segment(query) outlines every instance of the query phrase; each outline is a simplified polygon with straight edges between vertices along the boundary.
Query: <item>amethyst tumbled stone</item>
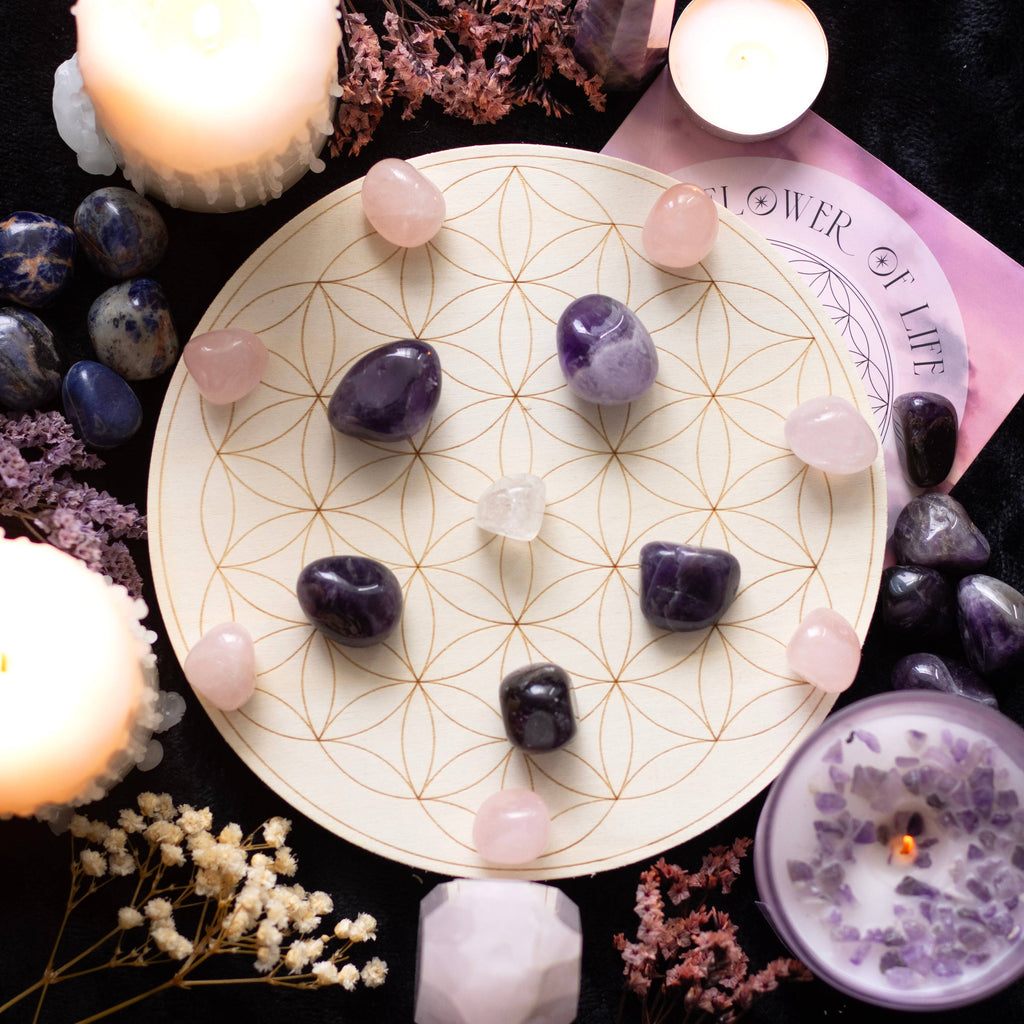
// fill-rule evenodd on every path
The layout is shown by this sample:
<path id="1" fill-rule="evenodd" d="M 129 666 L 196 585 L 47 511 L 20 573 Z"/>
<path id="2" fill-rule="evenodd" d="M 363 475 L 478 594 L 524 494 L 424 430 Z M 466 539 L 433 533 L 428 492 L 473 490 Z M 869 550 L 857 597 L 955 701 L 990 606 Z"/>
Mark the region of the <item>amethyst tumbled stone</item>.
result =
<path id="1" fill-rule="evenodd" d="M 937 493 L 927 493 L 914 498 L 901 511 L 896 522 L 893 535 L 893 548 L 899 563 L 931 567 L 944 571 L 963 574 L 977 571 L 988 563 L 990 548 L 988 541 L 972 521 L 962 505 L 948 495 Z"/>
<path id="2" fill-rule="evenodd" d="M 1024 595 L 1004 582 L 987 575 L 975 574 L 960 580 L 957 593 L 960 634 L 967 660 L 975 669 L 983 674 L 996 672 L 1024 662 Z"/>
<path id="3" fill-rule="evenodd" d="M 938 570 L 914 565 L 895 565 L 883 570 L 880 589 L 880 607 L 884 624 L 890 632 L 907 640 L 935 641 L 945 639 L 953 629 L 955 618 L 955 603 L 953 591 L 949 583 Z"/>
<path id="4" fill-rule="evenodd" d="M 894 689 L 928 689 L 964 697 L 997 708 L 997 700 L 991 688 L 969 667 L 958 662 L 932 653 L 918 652 L 907 656 L 899 660 L 892 669 L 891 682 Z"/>
<path id="5" fill-rule="evenodd" d="M 718 620 L 734 599 L 740 579 L 740 566 L 734 555 L 723 550 L 652 541 L 642 548 L 640 556 L 641 584 L 641 608 L 646 618 L 655 626 L 674 631 L 693 631 L 709 626 Z"/>
<path id="6" fill-rule="evenodd" d="M 420 340 L 399 340 L 377 347 L 359 358 L 345 374 L 332 395 L 328 407 L 328 417 L 332 427 L 340 433 L 363 439 L 386 442 L 399 441 L 412 436 L 425 426 L 436 408 L 440 398 L 442 379 L 440 360 L 434 348 Z"/>
<path id="7" fill-rule="evenodd" d="M 510 742 L 517 747 L 532 752 L 550 751 L 562 746 L 572 738 L 577 728 L 572 703 L 570 678 L 562 667 L 549 663 L 535 663 L 516 670 L 505 676 L 499 687 L 499 702 L 506 733 Z"/>
<path id="8" fill-rule="evenodd" d="M 296 591 L 300 606 L 313 625 L 331 639 L 345 646 L 366 647 L 382 642 L 392 631 L 401 617 L 403 601 L 400 585 L 391 570 L 375 560 L 361 556 L 328 556 L 310 562 L 300 571 Z"/>
<path id="9" fill-rule="evenodd" d="M 624 404 L 635 400 L 645 393 L 654 382 L 658 369 L 658 358 L 653 339 L 634 313 L 625 304 L 607 295 L 591 294 L 574 300 L 562 313 L 556 328 L 556 340 L 560 365 L 569 387 L 579 398 L 599 404 Z"/>
<path id="10" fill-rule="evenodd" d="M 898 396 L 893 405 L 893 420 L 898 453 L 902 470 L 909 482 L 920 487 L 930 487 L 941 483 L 949 473 L 955 456 L 958 431 L 958 421 L 955 408 L 949 400 L 941 395 L 929 392 L 912 392 Z"/>

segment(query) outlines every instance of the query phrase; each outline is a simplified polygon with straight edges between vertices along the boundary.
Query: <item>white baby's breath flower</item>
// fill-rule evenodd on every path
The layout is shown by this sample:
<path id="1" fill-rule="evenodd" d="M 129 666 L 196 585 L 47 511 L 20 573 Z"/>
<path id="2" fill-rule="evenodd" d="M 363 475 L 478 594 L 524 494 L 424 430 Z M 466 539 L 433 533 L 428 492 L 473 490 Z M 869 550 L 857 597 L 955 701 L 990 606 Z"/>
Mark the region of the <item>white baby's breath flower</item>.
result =
<path id="1" fill-rule="evenodd" d="M 145 920 L 143 916 L 136 908 L 129 906 L 123 906 L 118 912 L 118 928 L 125 930 L 137 927 L 143 924 Z"/>
<path id="2" fill-rule="evenodd" d="M 169 794 L 155 794 L 151 792 L 144 792 L 138 796 L 139 809 L 146 818 L 169 821 L 173 819 L 175 815 L 174 803 Z"/>
<path id="3" fill-rule="evenodd" d="M 297 861 L 292 852 L 288 847 L 281 847 L 277 851 L 273 862 L 271 866 L 273 871 L 277 874 L 286 877 L 292 877 L 295 873 L 297 869 Z"/>
<path id="4" fill-rule="evenodd" d="M 109 870 L 111 875 L 117 877 L 124 877 L 135 873 L 137 866 L 135 859 L 130 853 L 113 853 L 109 858 Z"/>
<path id="5" fill-rule="evenodd" d="M 311 907 L 314 913 L 318 915 L 325 915 L 330 914 L 333 910 L 333 898 L 328 894 L 321 891 L 315 891 L 310 894 L 309 901 Z"/>
<path id="6" fill-rule="evenodd" d="M 313 975 L 316 980 L 317 984 L 323 986 L 335 984 L 339 983 L 339 971 L 336 965 L 330 961 L 321 961 L 314 964 L 311 969 Z"/>
<path id="7" fill-rule="evenodd" d="M 365 913 L 360 913 L 348 929 L 348 937 L 351 941 L 356 942 L 372 941 L 376 939 L 376 933 L 377 921 L 372 915 Z"/>
<path id="8" fill-rule="evenodd" d="M 182 830 L 172 822 L 160 819 L 155 821 L 147 827 L 144 833 L 145 839 L 155 846 L 166 843 L 178 845 L 184 837 Z"/>
<path id="9" fill-rule="evenodd" d="M 264 827 L 263 832 L 265 842 L 275 848 L 280 848 L 284 843 L 291 828 L 291 821 L 282 817 L 274 817 L 267 821 Z"/>
<path id="10" fill-rule="evenodd" d="M 154 923 L 171 920 L 173 909 L 172 905 L 166 898 L 155 898 L 148 901 L 145 905 L 145 915 Z"/>
<path id="11" fill-rule="evenodd" d="M 132 809 L 126 809 L 121 811 L 118 819 L 119 826 L 128 834 L 135 834 L 144 831 L 146 824 L 145 820 L 142 815 Z"/>
<path id="12" fill-rule="evenodd" d="M 350 938 L 350 931 L 353 923 L 351 919 L 343 918 L 336 923 L 333 932 L 335 937 L 342 941 Z"/>
<path id="13" fill-rule="evenodd" d="M 193 943 L 177 932 L 173 925 L 161 923 L 152 927 L 150 934 L 157 948 L 175 960 L 185 960 L 193 951 Z"/>
<path id="14" fill-rule="evenodd" d="M 81 851 L 80 856 L 80 861 L 84 874 L 91 877 L 101 877 L 107 872 L 107 861 L 103 854 L 91 849 L 86 849 Z"/>
<path id="15" fill-rule="evenodd" d="M 208 807 L 198 810 L 187 804 L 179 806 L 179 816 L 176 823 L 187 836 L 194 836 L 201 832 L 208 831 L 212 828 L 213 820 L 212 813 Z"/>
<path id="16" fill-rule="evenodd" d="M 268 973 L 274 969 L 280 959 L 280 946 L 257 946 L 257 957 L 254 963 L 255 969 L 261 973 Z"/>
<path id="17" fill-rule="evenodd" d="M 259 924 L 256 934 L 256 940 L 259 945 L 280 945 L 282 941 L 283 937 L 281 930 L 268 922 L 264 921 Z"/>
<path id="18" fill-rule="evenodd" d="M 373 988 L 378 987 L 384 984 L 388 971 L 387 963 L 378 957 L 374 957 L 364 966 L 361 972 L 361 979 L 364 985 L 368 988 Z"/>
<path id="19" fill-rule="evenodd" d="M 243 833 L 239 825 L 235 823 L 230 823 L 222 829 L 218 836 L 218 842 L 227 845 L 236 847 L 240 846 L 244 837 Z"/>
<path id="20" fill-rule="evenodd" d="M 360 978 L 360 974 L 359 969 L 353 964 L 347 963 L 340 969 L 338 983 L 348 991 L 354 990 Z"/>
<path id="21" fill-rule="evenodd" d="M 185 864 L 185 856 L 183 851 L 180 846 L 169 843 L 160 843 L 161 861 L 166 866 L 181 866 Z"/>
<path id="22" fill-rule="evenodd" d="M 107 852 L 111 854 L 125 853 L 126 849 L 127 835 L 124 829 L 120 828 L 110 829 L 103 842 L 104 847 Z"/>
<path id="23" fill-rule="evenodd" d="M 80 814 L 74 814 L 70 820 L 69 827 L 72 836 L 76 838 L 86 838 L 91 829 L 91 824 L 88 818 Z"/>

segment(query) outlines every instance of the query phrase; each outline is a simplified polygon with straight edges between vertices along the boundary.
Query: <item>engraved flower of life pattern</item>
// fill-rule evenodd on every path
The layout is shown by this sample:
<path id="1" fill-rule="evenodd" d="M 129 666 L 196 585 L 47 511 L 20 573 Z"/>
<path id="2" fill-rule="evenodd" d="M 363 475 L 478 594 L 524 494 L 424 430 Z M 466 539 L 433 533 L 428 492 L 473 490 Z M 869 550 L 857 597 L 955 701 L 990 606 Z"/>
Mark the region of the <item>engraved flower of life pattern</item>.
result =
<path id="1" fill-rule="evenodd" d="M 455 874 L 488 873 L 471 846 L 472 821 L 481 801 L 500 787 L 530 786 L 543 796 L 553 816 L 551 848 L 535 863 L 506 873 L 540 878 L 579 874 L 629 862 L 697 834 L 749 799 L 776 774 L 787 751 L 821 720 L 833 700 L 789 676 L 783 648 L 803 612 L 825 603 L 842 611 L 864 636 L 880 569 L 884 488 L 880 467 L 841 481 L 807 469 L 783 446 L 782 419 L 798 401 L 826 390 L 867 405 L 839 337 L 780 257 L 728 214 L 710 260 L 682 274 L 650 265 L 640 248 L 640 224 L 668 178 L 606 158 L 534 147 L 495 147 L 435 155 L 419 162 L 447 195 L 446 227 L 419 250 L 398 250 L 375 235 L 362 219 L 357 183 L 322 201 L 268 242 L 231 280 L 199 330 L 235 325 L 259 332 L 273 354 L 264 384 L 232 409 L 208 406 L 179 367 L 161 419 L 151 485 L 151 544 L 164 618 L 179 658 L 216 622 L 239 619 L 257 638 L 258 691 L 239 713 L 210 715 L 244 760 L 300 809 L 356 843 L 405 862 Z M 565 386 L 554 352 L 554 323 L 571 298 L 597 290 L 613 294 L 636 310 L 659 346 L 661 367 L 652 391 L 629 407 L 601 408 L 576 400 Z M 333 434 L 325 406 L 345 370 L 365 351 L 394 338 L 415 336 L 436 345 L 445 374 L 441 402 L 427 429 L 410 440 L 385 446 Z M 385 644 L 352 650 L 329 642 L 305 621 L 293 593 L 298 570 L 313 557 L 350 552 L 368 555 L 393 568 L 406 595 L 402 623 Z M 716 628 L 671 635 L 651 627 L 638 612 L 638 550 L 653 538 L 728 548 L 742 563 L 741 593 Z M 563 750 L 530 757 L 509 746 L 496 699 L 503 674 L 536 660 L 560 663 L 573 677 L 579 733 Z M 473 524 L 474 503 L 493 478 L 515 472 L 533 472 L 546 480 L 548 508 L 540 538 L 526 545 L 486 534 Z"/>

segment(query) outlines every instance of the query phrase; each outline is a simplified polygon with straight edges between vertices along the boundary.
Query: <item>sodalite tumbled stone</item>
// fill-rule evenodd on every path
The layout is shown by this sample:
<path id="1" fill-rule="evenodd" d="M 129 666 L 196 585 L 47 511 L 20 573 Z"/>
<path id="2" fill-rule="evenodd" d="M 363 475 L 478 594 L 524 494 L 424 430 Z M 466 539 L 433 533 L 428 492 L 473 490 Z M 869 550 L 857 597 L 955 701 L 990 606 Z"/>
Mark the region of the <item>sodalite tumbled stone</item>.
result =
<path id="1" fill-rule="evenodd" d="M 13 411 L 25 411 L 49 402 L 59 393 L 61 384 L 61 365 L 50 329 L 32 313 L 11 307 L 0 309 L 0 406 Z"/>
<path id="2" fill-rule="evenodd" d="M 892 543 L 895 555 L 900 563 L 931 567 L 948 572 L 971 573 L 985 566 L 991 554 L 988 541 L 972 521 L 963 506 L 949 495 L 936 493 L 918 495 L 908 503 L 899 514 L 894 529 Z"/>
<path id="3" fill-rule="evenodd" d="M 365 647 L 383 642 L 401 618 L 403 600 L 400 585 L 391 570 L 375 560 L 361 556 L 327 556 L 306 564 L 299 575 L 296 591 L 300 606 L 313 625 L 331 639 L 345 646 Z"/>
<path id="4" fill-rule="evenodd" d="M 94 448 L 113 448 L 128 441 L 139 429 L 143 419 L 141 404 L 129 385 L 111 369 L 96 361 L 84 360 L 76 363 L 68 370 L 61 387 L 65 415 L 79 438 Z"/>
<path id="5" fill-rule="evenodd" d="M 890 632 L 907 640 L 934 641 L 947 639 L 955 623 L 955 600 L 953 590 L 948 581 L 938 570 L 921 566 L 897 565 L 883 569 L 880 591 L 880 604 L 883 622 Z"/>
<path id="6" fill-rule="evenodd" d="M 562 746 L 572 738 L 576 730 L 576 724 L 572 701 L 570 676 L 560 666 L 549 663 L 536 663 L 517 669 L 504 677 L 499 688 L 499 703 L 507 736 L 512 744 L 527 751 L 536 752 L 550 751 Z"/>
<path id="7" fill-rule="evenodd" d="M 920 487 L 930 487 L 941 483 L 949 473 L 955 456 L 958 432 L 958 421 L 955 408 L 947 398 L 939 394 L 927 392 L 913 392 L 898 396 L 893 405 L 893 421 L 901 468 L 909 482 Z"/>
<path id="8" fill-rule="evenodd" d="M 412 339 L 391 342 L 373 349 L 355 362 L 336 387 L 328 406 L 328 418 L 332 427 L 340 433 L 363 439 L 387 442 L 398 441 L 410 437 L 426 426 L 440 399 L 442 380 L 441 364 L 436 349 L 422 341 Z"/>
<path id="9" fill-rule="evenodd" d="M 99 360 L 127 380 L 147 380 L 158 376 L 173 365 L 179 353 L 179 344 L 165 293 L 158 283 L 149 279 L 141 278 L 113 286 L 104 292 L 93 302 L 88 315 L 89 334 Z"/>
<path id="10" fill-rule="evenodd" d="M 70 227 L 51 217 L 32 212 L 21 211 L 12 214 L 0 223 L 0 301 L 11 301 L 30 308 L 41 308 L 51 303 L 70 280 L 76 246 L 74 232 Z"/>
<path id="11" fill-rule="evenodd" d="M 101 274 L 120 280 L 149 273 L 159 264 L 167 249 L 168 235 L 166 224 L 155 206 L 147 199 L 132 190 L 119 187 L 106 187 L 93 192 L 80 203 L 74 217 L 75 234 L 84 254 Z"/>
<path id="12" fill-rule="evenodd" d="M 892 669 L 891 680 L 894 689 L 925 689 L 948 693 L 976 701 L 997 708 L 997 700 L 991 688 L 970 668 L 953 660 L 931 653 L 921 652 L 908 655 L 897 662 Z"/>
<path id="13" fill-rule="evenodd" d="M 599 404 L 624 404 L 636 400 L 651 387 L 658 373 L 658 355 L 653 339 L 634 312 L 617 299 L 601 294 L 589 294 L 575 300 L 562 312 L 556 328 L 556 340 L 560 365 L 569 387 L 579 398 Z"/>
<path id="14" fill-rule="evenodd" d="M 974 574 L 960 581 L 957 592 L 958 614 L 962 644 L 969 664 L 983 674 L 998 672 L 1024 662 L 1024 595 L 1005 582 L 984 574 Z"/>
<path id="15" fill-rule="evenodd" d="M 740 580 L 739 561 L 729 551 L 661 542 L 651 542 L 643 546 L 640 555 L 641 586 L 640 593 L 642 612 L 651 623 L 661 628 L 676 631 L 692 631 L 710 626 L 719 619 L 734 599 Z"/>

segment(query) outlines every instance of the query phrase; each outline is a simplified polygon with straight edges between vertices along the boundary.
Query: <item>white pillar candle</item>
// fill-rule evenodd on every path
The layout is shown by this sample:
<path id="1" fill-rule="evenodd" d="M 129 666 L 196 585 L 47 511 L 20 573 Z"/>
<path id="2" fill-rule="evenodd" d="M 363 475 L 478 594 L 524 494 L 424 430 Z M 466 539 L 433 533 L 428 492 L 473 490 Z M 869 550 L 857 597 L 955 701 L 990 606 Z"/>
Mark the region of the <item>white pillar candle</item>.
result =
<path id="1" fill-rule="evenodd" d="M 793 126 L 809 108 L 824 82 L 828 59 L 827 41 L 815 15 L 801 0 L 692 0 L 679 16 L 669 45 L 669 67 L 676 89 L 698 122 L 711 133 L 738 141 L 752 141 L 773 137 Z"/>
<path id="2" fill-rule="evenodd" d="M 0 747 L 0 816 L 46 814 L 49 806 L 83 803 L 98 797 L 143 755 L 152 728 L 158 721 L 152 654 L 138 620 L 141 602 L 134 602 L 123 588 L 113 585 L 72 556 L 45 544 L 0 538 Z"/>
<path id="3" fill-rule="evenodd" d="M 340 35 L 336 0 L 79 0 L 73 9 L 77 21 L 79 66 L 85 90 L 95 109 L 97 123 L 112 141 L 127 179 L 139 190 L 188 209 L 225 211 L 247 207 L 277 197 L 311 167 L 322 167 L 317 155 L 330 131 Z"/>

